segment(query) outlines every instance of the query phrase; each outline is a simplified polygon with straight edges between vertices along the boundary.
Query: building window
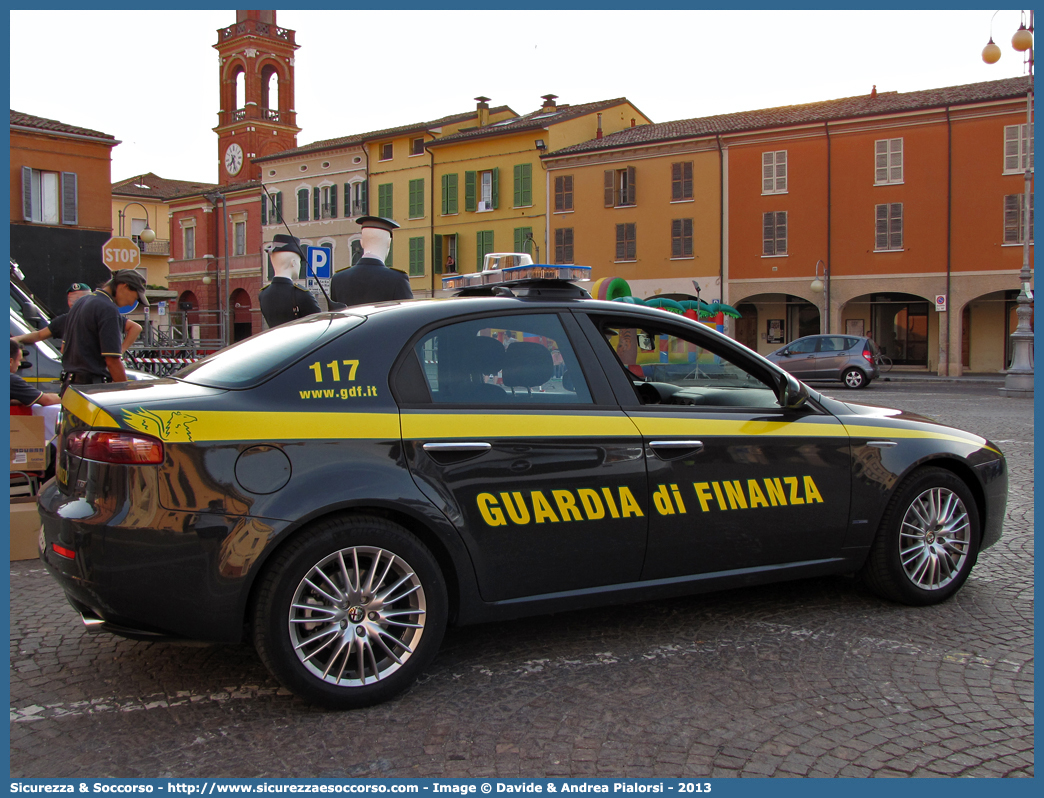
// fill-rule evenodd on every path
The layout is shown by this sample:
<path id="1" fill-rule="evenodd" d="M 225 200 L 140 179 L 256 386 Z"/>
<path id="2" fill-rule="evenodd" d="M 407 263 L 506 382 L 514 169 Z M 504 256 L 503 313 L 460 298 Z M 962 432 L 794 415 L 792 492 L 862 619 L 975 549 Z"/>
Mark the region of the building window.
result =
<path id="1" fill-rule="evenodd" d="M 413 219 L 424 217 L 424 186 L 425 180 L 422 178 L 409 181 L 409 193 L 408 218 Z"/>
<path id="2" fill-rule="evenodd" d="M 195 259 L 195 225 L 183 228 L 183 244 L 184 246 L 183 259 Z"/>
<path id="3" fill-rule="evenodd" d="M 763 171 L 762 180 L 762 194 L 787 193 L 787 150 L 782 151 L 764 152 L 762 156 Z"/>
<path id="4" fill-rule="evenodd" d="M 442 215 L 458 214 L 458 175 L 454 173 L 441 176 L 441 191 Z"/>
<path id="5" fill-rule="evenodd" d="M 616 261 L 632 261 L 636 260 L 636 226 L 634 223 L 616 224 Z"/>
<path id="6" fill-rule="evenodd" d="M 411 140 L 411 155 L 415 156 L 424 154 L 425 148 L 423 138 L 416 138 Z"/>
<path id="7" fill-rule="evenodd" d="M 378 186 L 378 216 L 391 219 L 393 216 L 392 207 L 393 209 L 393 184 L 382 184 Z"/>
<path id="8" fill-rule="evenodd" d="M 1025 200 L 1025 194 L 1005 195 L 1004 200 L 1004 244 L 1024 243 L 1025 238 L 1025 218 L 1024 214 Z M 1030 243 L 1034 242 L 1033 226 L 1035 221 L 1034 212 L 1034 195 L 1030 194 Z"/>
<path id="9" fill-rule="evenodd" d="M 298 205 L 298 209 L 297 222 L 303 222 L 309 221 L 309 196 L 310 192 L 308 188 L 302 188 L 297 191 Z"/>
<path id="10" fill-rule="evenodd" d="M 1029 161 L 1029 168 L 1033 170 L 1034 141 L 1031 136 L 1027 141 L 1028 126 L 1025 124 L 1004 126 L 1004 173 L 1024 173 L 1026 169 L 1026 159 L 1028 153 Z"/>
<path id="11" fill-rule="evenodd" d="M 471 212 L 491 211 L 499 207 L 499 168 L 493 169 L 480 172 L 471 171 L 465 172 L 465 210 Z"/>
<path id="12" fill-rule="evenodd" d="M 338 201 L 337 198 L 337 184 L 324 186 L 316 190 L 319 198 L 316 219 L 336 218 Z"/>
<path id="13" fill-rule="evenodd" d="M 421 237 L 413 237 L 409 239 L 409 276 L 424 276 L 424 246 L 425 240 L 422 235 Z"/>
<path id="14" fill-rule="evenodd" d="M 391 141 L 383 144 L 379 145 L 379 161 L 391 160 L 393 157 L 393 145 Z"/>
<path id="15" fill-rule="evenodd" d="M 573 247 L 573 228 L 559 228 L 555 230 L 555 264 L 573 264 L 574 260 Z"/>
<path id="16" fill-rule="evenodd" d="M 535 241 L 532 240 L 532 227 L 521 227 L 519 228 L 514 228 L 514 252 L 523 253 L 530 252 L 529 248 L 531 244 L 535 245 Z"/>
<path id="17" fill-rule="evenodd" d="M 261 202 L 261 221 L 262 225 L 279 224 L 283 222 L 282 211 L 282 192 L 275 191 L 268 194 L 263 194 Z"/>
<path id="18" fill-rule="evenodd" d="M 476 271 L 481 271 L 485 254 L 494 252 L 494 232 L 491 230 L 477 232 L 477 254 Z"/>
<path id="19" fill-rule="evenodd" d="M 875 141 L 875 185 L 897 183 L 903 183 L 903 138 L 880 140 Z"/>
<path id="20" fill-rule="evenodd" d="M 672 220 L 671 233 L 671 258 L 689 258 L 693 256 L 693 221 L 690 217 L 686 219 L 678 219 Z"/>
<path id="21" fill-rule="evenodd" d="M 573 177 L 571 176 L 559 176 L 555 178 L 555 212 L 564 212 L 573 210 Z"/>
<path id="22" fill-rule="evenodd" d="M 671 197 L 672 201 L 677 201 L 693 199 L 693 162 L 680 162 L 672 164 L 672 193 Z"/>
<path id="23" fill-rule="evenodd" d="M 527 207 L 532 205 L 532 165 L 527 163 L 525 164 L 516 164 L 514 167 L 514 207 Z"/>
<path id="24" fill-rule="evenodd" d="M 367 183 L 364 181 L 344 184 L 345 216 L 356 217 L 366 215 L 368 212 Z"/>
<path id="25" fill-rule="evenodd" d="M 763 256 L 770 256 L 783 255 L 787 254 L 787 212 L 769 212 L 763 214 Z"/>
<path id="26" fill-rule="evenodd" d="M 241 256 L 246 254 L 246 221 L 236 221 L 234 224 L 234 255 Z"/>
<path id="27" fill-rule="evenodd" d="M 23 217 L 25 221 L 47 224 L 62 224 L 77 225 L 78 219 L 77 174 L 70 172 L 46 172 L 22 166 Z"/>
<path id="28" fill-rule="evenodd" d="M 604 206 L 611 207 L 632 206 L 636 204 L 636 170 L 634 166 L 618 170 L 605 170 L 604 175 Z"/>
<path id="29" fill-rule="evenodd" d="M 903 203 L 898 203 L 876 204 L 876 233 L 875 250 L 901 250 L 903 246 Z"/>

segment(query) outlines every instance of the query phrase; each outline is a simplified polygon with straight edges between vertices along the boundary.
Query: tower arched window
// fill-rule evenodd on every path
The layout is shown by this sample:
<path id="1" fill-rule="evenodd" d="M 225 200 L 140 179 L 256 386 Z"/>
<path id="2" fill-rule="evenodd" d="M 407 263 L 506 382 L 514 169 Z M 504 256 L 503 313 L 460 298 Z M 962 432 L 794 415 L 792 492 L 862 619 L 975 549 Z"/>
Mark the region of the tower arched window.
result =
<path id="1" fill-rule="evenodd" d="M 279 121 L 279 75 L 275 67 L 270 65 L 263 68 L 261 76 L 262 102 L 263 113 L 266 118 L 275 121 Z"/>

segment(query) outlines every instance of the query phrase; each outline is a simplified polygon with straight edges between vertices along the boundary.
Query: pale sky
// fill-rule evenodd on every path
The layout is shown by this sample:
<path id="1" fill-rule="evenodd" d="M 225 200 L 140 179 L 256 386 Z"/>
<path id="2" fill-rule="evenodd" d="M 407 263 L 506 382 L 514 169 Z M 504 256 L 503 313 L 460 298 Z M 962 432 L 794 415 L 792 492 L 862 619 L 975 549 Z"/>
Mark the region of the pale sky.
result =
<path id="1" fill-rule="evenodd" d="M 413 123 L 471 110 L 480 94 L 523 115 L 538 108 L 541 94 L 556 93 L 560 105 L 626 97 L 655 123 L 870 93 L 870 89 L 905 92 L 1024 75 L 1023 58 L 1009 44 L 1020 23 L 1019 11 L 1000 11 L 991 30 L 1004 55 L 991 67 L 981 61 L 981 50 L 990 38 L 992 11 L 705 11 L 537 10 L 519 11 L 277 11 L 277 24 L 296 31 L 296 100 L 298 144 Z M 217 30 L 235 22 L 235 11 L 11 11 L 11 109 L 111 134 L 123 143 L 113 149 L 113 182 L 151 171 L 165 178 L 217 182 L 219 163 L 214 128 L 219 108 Z"/>

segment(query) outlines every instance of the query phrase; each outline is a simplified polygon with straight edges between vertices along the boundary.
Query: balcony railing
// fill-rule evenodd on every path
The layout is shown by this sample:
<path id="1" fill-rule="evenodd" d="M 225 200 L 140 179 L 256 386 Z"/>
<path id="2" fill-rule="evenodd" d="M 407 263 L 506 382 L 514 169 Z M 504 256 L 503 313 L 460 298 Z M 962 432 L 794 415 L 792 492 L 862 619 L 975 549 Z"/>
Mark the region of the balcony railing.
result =
<path id="1" fill-rule="evenodd" d="M 170 241 L 157 239 L 147 244 L 137 236 L 132 236 L 132 238 L 138 246 L 142 254 L 151 255 L 170 255 Z"/>
<path id="2" fill-rule="evenodd" d="M 291 45 L 295 45 L 293 30 L 285 29 L 255 20 L 244 20 L 219 31 L 219 41 L 224 41 L 241 36 L 250 35 L 260 36 L 285 42 Z"/>

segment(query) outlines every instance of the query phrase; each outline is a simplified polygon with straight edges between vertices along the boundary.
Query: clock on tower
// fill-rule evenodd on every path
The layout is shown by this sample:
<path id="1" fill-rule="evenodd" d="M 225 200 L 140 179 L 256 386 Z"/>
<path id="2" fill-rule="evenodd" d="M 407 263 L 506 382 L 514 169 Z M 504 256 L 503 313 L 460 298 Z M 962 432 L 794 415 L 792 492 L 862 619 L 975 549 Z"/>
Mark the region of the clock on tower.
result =
<path id="1" fill-rule="evenodd" d="M 234 176 L 239 173 L 243 165 L 243 151 L 239 144 L 233 143 L 226 148 L 224 159 L 224 165 L 226 170 L 229 175 Z"/>

